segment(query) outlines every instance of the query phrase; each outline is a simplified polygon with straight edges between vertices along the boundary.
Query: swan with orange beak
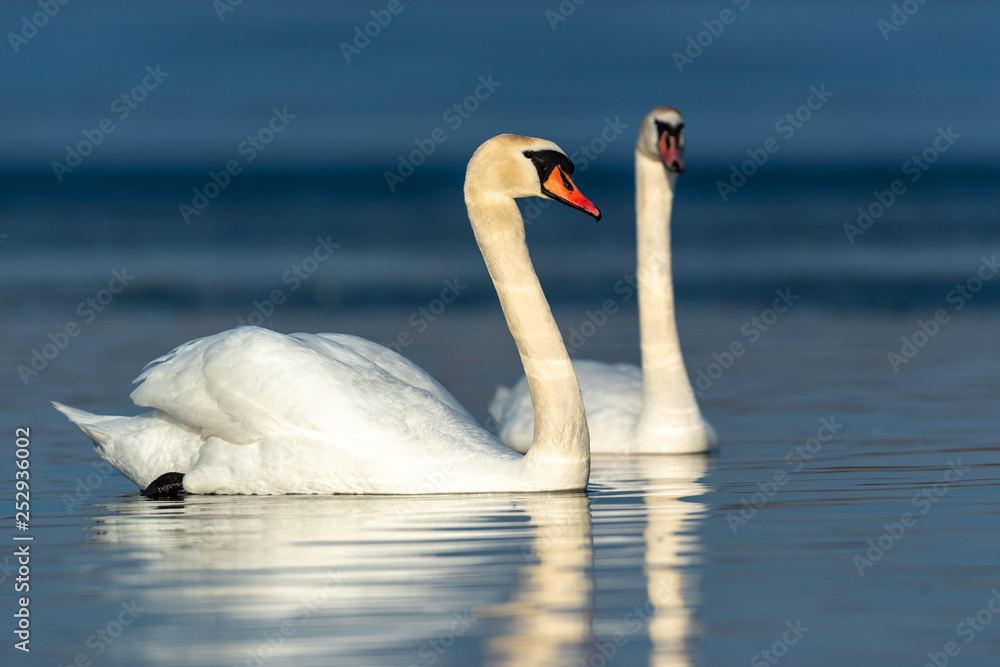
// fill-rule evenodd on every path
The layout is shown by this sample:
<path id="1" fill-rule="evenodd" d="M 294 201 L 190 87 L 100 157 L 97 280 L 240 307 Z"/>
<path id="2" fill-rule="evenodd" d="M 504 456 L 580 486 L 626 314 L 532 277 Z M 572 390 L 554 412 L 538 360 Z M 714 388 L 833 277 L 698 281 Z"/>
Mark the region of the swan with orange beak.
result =
<path id="1" fill-rule="evenodd" d="M 677 108 L 662 106 L 650 111 L 641 123 L 635 148 L 637 271 L 642 367 L 577 360 L 573 362 L 582 390 L 594 453 L 627 453 L 644 454 L 705 452 L 716 444 L 715 432 L 702 416 L 683 362 L 675 319 L 671 261 L 670 228 L 674 192 L 678 176 L 684 171 L 684 120 Z M 525 378 L 510 389 L 500 387 L 489 407 L 499 438 L 517 452 L 527 451 L 531 445 L 534 421 L 534 408 Z M 559 185 L 555 171 L 544 182 Z"/>
<path id="2" fill-rule="evenodd" d="M 542 192 L 550 197 L 591 215 L 597 220 L 601 220 L 601 214 L 597 207 L 579 192 L 570 178 L 574 170 L 574 165 L 565 154 L 555 150 L 524 151 L 525 157 L 529 158 L 535 166 L 539 174 Z"/>

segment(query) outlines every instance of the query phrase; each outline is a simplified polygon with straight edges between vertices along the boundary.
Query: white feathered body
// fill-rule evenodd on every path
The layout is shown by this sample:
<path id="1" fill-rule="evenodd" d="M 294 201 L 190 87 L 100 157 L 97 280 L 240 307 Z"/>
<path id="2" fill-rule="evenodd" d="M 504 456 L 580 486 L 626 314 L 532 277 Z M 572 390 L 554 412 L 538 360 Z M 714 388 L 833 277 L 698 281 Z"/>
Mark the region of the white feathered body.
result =
<path id="1" fill-rule="evenodd" d="M 523 458 L 485 432 L 473 417 L 432 377 L 401 355 L 367 340 L 344 334 L 281 334 L 255 327 L 243 327 L 192 341 L 151 363 L 140 377 L 132 401 L 155 410 L 135 417 L 102 417 L 57 405 L 94 440 L 102 457 L 143 489 L 163 472 L 183 472 L 185 490 L 196 493 L 282 494 L 287 493 L 424 493 L 529 490 L 550 485 L 529 475 L 517 483 Z"/>
<path id="2" fill-rule="evenodd" d="M 573 366 L 579 379 L 590 430 L 592 453 L 687 453 L 702 452 L 712 448 L 717 441 L 715 431 L 697 411 L 659 412 L 644 425 L 648 431 L 642 438 L 639 433 L 644 403 L 642 370 L 636 365 L 624 363 L 609 364 L 588 360 L 574 360 Z M 523 376 L 511 389 L 499 387 L 488 408 L 494 430 L 502 441 L 517 452 L 527 452 L 532 443 L 534 411 L 526 380 Z"/>

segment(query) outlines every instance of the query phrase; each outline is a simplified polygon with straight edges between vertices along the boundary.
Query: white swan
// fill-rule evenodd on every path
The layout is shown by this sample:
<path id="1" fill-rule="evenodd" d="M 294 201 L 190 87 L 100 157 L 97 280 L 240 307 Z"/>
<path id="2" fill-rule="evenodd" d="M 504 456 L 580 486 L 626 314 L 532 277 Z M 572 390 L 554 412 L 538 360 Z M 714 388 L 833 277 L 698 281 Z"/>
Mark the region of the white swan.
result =
<path id="1" fill-rule="evenodd" d="M 148 365 L 131 396 L 135 404 L 155 409 L 135 417 L 99 416 L 55 404 L 96 443 L 100 455 L 150 495 L 168 495 L 180 490 L 201 494 L 371 493 L 394 494 L 571 490 L 585 489 L 590 474 L 589 434 L 578 381 L 527 252 L 523 222 L 514 198 L 545 195 L 600 218 L 600 212 L 571 183 L 572 163 L 552 141 L 502 134 L 480 145 L 467 166 L 464 192 L 469 217 L 530 382 L 538 413 L 531 451 L 522 457 L 487 432 L 439 383 L 409 360 L 371 341 L 343 334 L 281 334 L 255 327 L 243 327 L 189 342 Z"/>
<path id="2" fill-rule="evenodd" d="M 591 450 L 596 453 L 691 453 L 707 451 L 716 445 L 716 433 L 701 415 L 683 361 L 675 320 L 670 247 L 670 219 L 677 175 L 683 170 L 683 119 L 677 108 L 657 107 L 643 119 L 635 149 L 637 240 L 637 279 L 640 322 L 642 369 L 630 364 L 610 365 L 592 361 L 574 361 L 584 397 L 591 435 Z M 511 389 L 500 387 L 489 407 L 499 438 L 519 453 L 532 447 L 533 417 L 532 397 L 524 377 Z"/>

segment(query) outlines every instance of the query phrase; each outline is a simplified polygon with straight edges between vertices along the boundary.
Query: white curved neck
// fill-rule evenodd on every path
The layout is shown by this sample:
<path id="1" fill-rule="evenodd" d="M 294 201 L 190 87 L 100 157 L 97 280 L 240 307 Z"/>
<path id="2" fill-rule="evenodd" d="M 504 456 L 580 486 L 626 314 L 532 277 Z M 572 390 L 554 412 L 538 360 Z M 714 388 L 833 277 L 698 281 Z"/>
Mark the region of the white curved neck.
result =
<path id="1" fill-rule="evenodd" d="M 654 411 L 671 413 L 699 411 L 683 361 L 675 319 L 670 240 L 670 225 L 674 191 L 677 175 L 664 169 L 662 162 L 635 151 L 637 235 L 637 277 L 644 390 L 643 417 Z"/>
<path id="2" fill-rule="evenodd" d="M 466 191 L 466 201 L 474 232 L 495 287 L 510 330 L 519 351 L 535 409 L 534 438 L 524 461 L 533 478 L 551 476 L 557 479 L 556 488 L 585 487 L 589 476 L 590 442 L 580 387 L 562 338 L 534 270 L 525 241 L 523 221 L 514 199 Z"/>

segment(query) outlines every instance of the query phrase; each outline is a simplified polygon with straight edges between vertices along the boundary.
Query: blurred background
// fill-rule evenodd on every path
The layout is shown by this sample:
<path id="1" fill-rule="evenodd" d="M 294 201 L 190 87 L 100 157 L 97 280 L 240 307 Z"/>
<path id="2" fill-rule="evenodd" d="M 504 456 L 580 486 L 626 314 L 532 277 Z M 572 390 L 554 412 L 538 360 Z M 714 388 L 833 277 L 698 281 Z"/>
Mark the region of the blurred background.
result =
<path id="1" fill-rule="evenodd" d="M 509 2 L 494 6 L 459 2 L 287 2 L 180 0 L 168 2 L 3 3 L 0 19 L 6 37 L 0 64 L 6 95 L 0 110 L 0 262 L 5 313 L 36 333 L 9 351 L 11 371 L 48 342 L 47 333 L 112 314 L 206 312 L 215 329 L 247 321 L 286 331 L 296 307 L 324 313 L 328 330 L 350 330 L 353 315 L 388 308 L 386 330 L 364 333 L 385 344 L 408 332 L 418 344 L 432 320 L 411 317 L 458 279 L 463 308 L 497 303 L 467 224 L 461 193 L 464 165 L 480 142 L 503 131 L 546 137 L 559 143 L 577 163 L 576 182 L 606 213 L 599 224 L 567 209 L 522 202 L 537 267 L 552 303 L 580 309 L 621 295 L 614 286 L 632 271 L 634 250 L 632 152 L 639 120 L 653 105 L 672 104 L 684 112 L 688 168 L 679 182 L 673 225 L 678 308 L 738 306 L 731 329 L 772 301 L 774 290 L 791 287 L 806 308 L 924 314 L 944 305 L 945 295 L 996 249 L 1000 230 L 994 196 L 1000 135 L 1000 65 L 991 39 L 1000 9 L 985 3 L 767 2 Z M 100 294 L 122 267 L 131 278 L 120 293 Z M 988 285 L 970 305 L 994 304 L 1000 292 Z M 102 310 L 78 305 L 103 295 Z M 266 303 L 277 288 L 282 302 Z"/>
<path id="2" fill-rule="evenodd" d="M 1000 66 L 991 39 L 1000 9 L 980 2 L 912 4 L 895 13 L 890 2 L 512 2 L 497 5 L 399 0 L 397 15 L 380 2 L 179 2 L 67 4 L 49 19 L 38 2 L 5 2 L 0 12 L 6 43 L 0 65 L 6 93 L 0 126 L 0 211 L 7 285 L 78 290 L 124 262 L 138 276 L 121 300 L 211 305 L 249 303 L 277 277 L 261 265 L 267 253 L 307 256 L 320 233 L 341 244 L 338 258 L 293 297 L 336 303 L 424 297 L 453 261 L 477 281 L 485 275 L 471 245 L 460 193 L 464 164 L 477 145 L 494 134 L 512 132 L 551 138 L 577 158 L 580 185 L 607 213 L 600 225 L 549 208 L 529 241 L 540 251 L 550 243 L 562 251 L 538 261 L 540 271 L 574 276 L 566 285 L 549 284 L 550 296 L 594 299 L 632 251 L 631 162 L 637 123 L 652 105 L 673 104 L 685 113 L 688 169 L 680 183 L 674 223 L 681 299 L 741 299 L 793 277 L 812 284 L 812 296 L 855 306 L 899 306 L 934 299 L 953 277 L 961 277 L 995 241 L 997 214 L 991 204 L 999 142 Z M 844 229 L 898 178 L 908 191 L 851 244 Z M 914 183 L 902 168 L 950 127 L 957 138 Z M 186 217 L 182 212 L 231 160 L 241 169 L 204 209 Z M 737 170 L 772 136 L 780 148 L 733 192 L 720 194 L 719 183 L 740 183 Z M 807 102 L 814 86 L 832 94 L 796 121 L 785 119 Z M 7 306 L 40 298 L 33 289 L 7 289 Z M 286 128 L 272 135 L 266 132 L 275 110 L 287 110 Z M 412 152 L 421 163 L 399 182 L 387 183 L 386 172 L 403 175 Z M 257 149 L 246 140 L 264 130 Z"/>

